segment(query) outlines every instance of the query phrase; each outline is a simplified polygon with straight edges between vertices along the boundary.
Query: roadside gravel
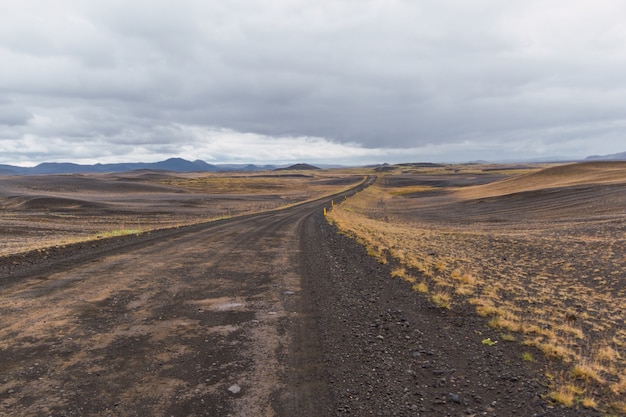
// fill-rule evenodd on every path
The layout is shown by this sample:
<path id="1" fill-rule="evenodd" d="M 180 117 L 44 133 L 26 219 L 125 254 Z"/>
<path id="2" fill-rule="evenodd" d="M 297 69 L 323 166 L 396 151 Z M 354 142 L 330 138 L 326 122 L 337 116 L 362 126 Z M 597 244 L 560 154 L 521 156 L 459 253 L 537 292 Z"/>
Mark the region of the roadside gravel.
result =
<path id="1" fill-rule="evenodd" d="M 302 240 L 303 265 L 308 269 L 308 281 L 304 284 L 314 303 L 331 393 L 334 400 L 334 415 L 419 416 L 601 416 L 600 412 L 588 409 L 569 409 L 553 404 L 546 397 L 549 382 L 545 376 L 546 370 L 558 374 L 560 365 L 546 361 L 539 352 L 515 342 L 506 342 L 466 305 L 458 305 L 450 310 L 436 308 L 424 297 L 412 291 L 408 283 L 390 276 L 390 268 L 367 256 L 365 250 L 351 239 L 340 234 L 322 219 L 308 223 L 307 235 L 315 238 Z M 529 351 L 536 360 L 532 362 L 522 361 L 522 353 Z M 496 342 L 493 346 L 482 342 L 487 338 Z"/>

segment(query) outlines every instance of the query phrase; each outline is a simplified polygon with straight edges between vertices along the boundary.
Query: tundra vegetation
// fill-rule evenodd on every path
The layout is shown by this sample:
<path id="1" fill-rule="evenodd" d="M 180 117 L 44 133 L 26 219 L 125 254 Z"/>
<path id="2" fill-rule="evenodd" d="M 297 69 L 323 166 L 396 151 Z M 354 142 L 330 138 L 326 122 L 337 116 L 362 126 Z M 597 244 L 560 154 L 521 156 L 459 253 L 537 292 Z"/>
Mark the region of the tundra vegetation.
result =
<path id="1" fill-rule="evenodd" d="M 489 325 L 503 333 L 502 342 L 514 340 L 542 351 L 547 364 L 546 374 L 551 381 L 548 398 L 565 406 L 600 409 L 616 415 L 626 414 L 626 222 L 626 162 L 606 162 L 515 167 L 487 165 L 427 166 L 406 164 L 378 170 L 376 184 L 334 208 L 327 216 L 342 232 L 356 238 L 381 262 L 392 266 L 393 276 L 407 281 L 407 290 L 431 299 L 434 306 L 454 309 L 455 304 L 470 303 L 477 314 L 486 318 Z M 519 360 L 536 361 L 530 352 Z"/>

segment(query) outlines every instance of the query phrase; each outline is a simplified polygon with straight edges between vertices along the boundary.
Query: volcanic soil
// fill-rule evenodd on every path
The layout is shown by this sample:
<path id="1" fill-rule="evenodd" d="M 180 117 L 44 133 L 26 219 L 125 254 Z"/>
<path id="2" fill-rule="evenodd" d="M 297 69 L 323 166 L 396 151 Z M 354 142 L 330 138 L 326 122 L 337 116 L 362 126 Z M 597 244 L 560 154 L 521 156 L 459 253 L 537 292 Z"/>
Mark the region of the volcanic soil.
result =
<path id="1" fill-rule="evenodd" d="M 552 365 L 537 352 L 535 362 L 523 362 L 520 355 L 528 349 L 515 343 L 484 344 L 485 339 L 497 340 L 497 334 L 469 306 L 448 310 L 435 308 L 430 301 L 412 291 L 405 281 L 390 278 L 391 267 L 368 256 L 365 249 L 340 233 L 324 219 L 323 209 L 332 207 L 330 197 L 284 209 L 140 234 L 65 245 L 47 250 L 0 257 L 0 415 L 15 416 L 341 416 L 345 415 L 436 416 L 580 416 L 579 410 L 560 407 L 545 398 L 548 383 L 544 372 Z M 602 414 L 589 408 L 584 415 L 594 416 Z M 333 201 L 341 201 L 345 195 L 335 195 Z"/>
<path id="2" fill-rule="evenodd" d="M 523 346 L 540 348 L 541 352 L 531 351 L 519 353 L 527 358 L 549 357 L 544 374 L 550 379 L 548 396 L 555 405 L 566 404 L 582 415 L 592 415 L 598 407 L 610 415 L 626 414 L 626 231 L 626 162 L 602 162 L 558 165 L 546 167 L 519 167 L 517 172 L 473 165 L 453 167 L 390 170 L 366 191 L 333 212 L 332 216 L 345 231 L 358 235 L 381 261 L 391 263 L 394 275 L 409 282 L 414 291 L 423 293 L 451 314 L 467 318 L 479 314 L 489 319 L 490 332 L 481 331 L 493 341 L 512 350 L 511 338 Z"/>

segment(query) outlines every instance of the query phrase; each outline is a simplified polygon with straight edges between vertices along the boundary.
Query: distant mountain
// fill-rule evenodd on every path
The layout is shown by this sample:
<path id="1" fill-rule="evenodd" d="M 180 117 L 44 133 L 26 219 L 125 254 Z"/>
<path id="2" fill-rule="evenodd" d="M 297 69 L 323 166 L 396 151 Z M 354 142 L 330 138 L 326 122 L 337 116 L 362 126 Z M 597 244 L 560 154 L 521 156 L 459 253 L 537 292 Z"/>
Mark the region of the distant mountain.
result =
<path id="1" fill-rule="evenodd" d="M 595 155 L 585 158 L 585 161 L 591 161 L 612 160 L 626 160 L 626 152 L 622 152 L 620 153 L 605 155 Z"/>
<path id="2" fill-rule="evenodd" d="M 278 167 L 275 165 L 265 165 L 243 164 L 220 164 L 216 165 L 220 171 L 252 171 L 273 170 Z"/>
<path id="3" fill-rule="evenodd" d="M 229 171 L 250 171 L 271 170 L 277 167 L 273 165 L 268 165 L 258 166 L 250 164 L 239 164 L 217 165 L 209 164 L 202 160 L 190 161 L 180 158 L 171 158 L 164 161 L 149 163 L 127 163 L 105 164 L 84 165 L 69 163 L 42 163 L 34 167 L 21 167 L 9 165 L 0 165 L 0 175 L 32 175 L 55 174 L 88 173 L 100 173 L 121 172 L 137 170 L 159 170 L 175 172 L 206 172 Z"/>
<path id="4" fill-rule="evenodd" d="M 444 167 L 444 165 L 436 163 L 424 162 L 420 162 L 416 163 L 400 163 L 396 165 L 402 167 L 419 168 L 435 168 Z"/>
<path id="5" fill-rule="evenodd" d="M 276 171 L 295 170 L 318 170 L 321 168 L 308 164 L 304 163 L 301 163 L 297 164 L 282 168 L 277 168 Z"/>

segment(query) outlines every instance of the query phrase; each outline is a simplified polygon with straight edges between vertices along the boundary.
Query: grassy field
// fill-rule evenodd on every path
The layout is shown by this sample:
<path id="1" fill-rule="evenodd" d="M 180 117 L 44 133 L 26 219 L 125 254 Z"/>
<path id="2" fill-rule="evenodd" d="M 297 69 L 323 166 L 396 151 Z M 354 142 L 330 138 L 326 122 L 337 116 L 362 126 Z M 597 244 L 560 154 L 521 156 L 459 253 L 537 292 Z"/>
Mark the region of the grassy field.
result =
<path id="1" fill-rule="evenodd" d="M 407 288 L 430 298 L 435 306 L 446 308 L 471 304 L 477 314 L 489 318 L 491 326 L 499 330 L 502 341 L 516 341 L 540 349 L 549 360 L 560 365 L 548 370 L 553 381 L 551 398 L 562 405 L 601 408 L 615 414 L 626 414 L 626 248 L 626 163 L 590 163 L 570 165 L 513 167 L 472 165 L 433 167 L 404 166 L 387 169 L 372 187 L 335 207 L 328 218 L 345 233 L 354 236 L 382 263 L 392 263 L 394 276 L 408 281 Z M 534 360 L 529 351 L 522 360 Z"/>

